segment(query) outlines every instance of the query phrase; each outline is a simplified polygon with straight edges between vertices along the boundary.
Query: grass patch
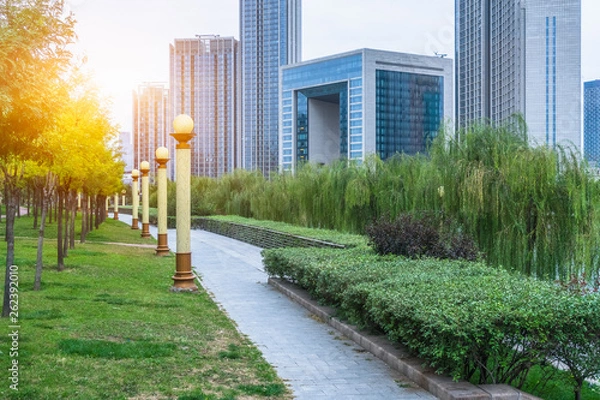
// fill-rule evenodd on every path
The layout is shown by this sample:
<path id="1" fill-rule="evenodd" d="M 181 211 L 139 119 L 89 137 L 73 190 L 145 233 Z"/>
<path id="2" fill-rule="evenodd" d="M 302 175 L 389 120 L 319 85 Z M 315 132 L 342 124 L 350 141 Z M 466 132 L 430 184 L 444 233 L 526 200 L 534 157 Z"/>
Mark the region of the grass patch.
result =
<path id="1" fill-rule="evenodd" d="M 219 358 L 222 359 L 240 359 L 242 356 L 239 346 L 238 346 L 234 344 L 230 344 L 227 351 L 223 351 L 219 352 Z"/>
<path id="2" fill-rule="evenodd" d="M 122 222 L 111 219 L 107 219 L 102 225 L 101 229 L 95 230 L 89 233 L 86 240 L 91 243 L 100 242 L 108 243 L 119 242 L 133 244 L 155 244 L 157 239 L 151 238 L 141 238 L 141 229 L 137 230 L 127 229 L 129 226 Z"/>
<path id="3" fill-rule="evenodd" d="M 273 383 L 275 384 L 263 385 L 243 385 L 237 386 L 241 391 L 248 395 L 272 396 L 278 396 L 284 394 L 286 390 L 285 386 L 281 384 Z"/>
<path id="4" fill-rule="evenodd" d="M 202 289 L 196 294 L 170 292 L 175 265 L 174 257 L 155 257 L 153 249 L 133 246 L 107 245 L 103 243 L 150 243 L 123 222 L 108 220 L 98 230 L 91 233 L 85 244 L 77 244 L 66 259 L 66 271 L 56 271 L 56 241 L 47 240 L 44 249 L 44 269 L 41 292 L 32 290 L 35 266 L 36 242 L 33 237 L 24 237 L 32 223 L 32 218 L 22 217 L 17 222 L 16 260 L 19 270 L 19 392 L 11 390 L 7 379 L 0 386 L 0 398 L 36 400 L 49 399 L 89 400 L 102 399 L 210 399 L 219 400 L 268 398 L 286 400 L 292 397 L 272 367 L 265 362 L 257 348 L 237 331 L 233 324 Z M 0 354 L 7 355 L 11 348 L 10 338 L 3 333 L 0 337 Z M 284 389 L 278 392 L 256 389 L 256 394 L 247 394 L 251 387 L 267 388 L 279 385 Z M 7 356 L 0 358 L 0 369 L 7 371 L 12 360 Z M 0 320 L 3 332 L 8 332 L 9 320 Z M 6 245 L 0 247 L 0 257 L 5 257 Z"/>
<path id="5" fill-rule="evenodd" d="M 60 340 L 58 345 L 59 349 L 66 354 L 72 354 L 99 358 L 118 359 L 123 359 L 134 358 L 132 359 L 166 357 L 172 355 L 177 346 L 171 343 L 155 343 L 143 341 L 128 341 L 121 343 L 112 341 L 100 340 L 70 339 Z"/>

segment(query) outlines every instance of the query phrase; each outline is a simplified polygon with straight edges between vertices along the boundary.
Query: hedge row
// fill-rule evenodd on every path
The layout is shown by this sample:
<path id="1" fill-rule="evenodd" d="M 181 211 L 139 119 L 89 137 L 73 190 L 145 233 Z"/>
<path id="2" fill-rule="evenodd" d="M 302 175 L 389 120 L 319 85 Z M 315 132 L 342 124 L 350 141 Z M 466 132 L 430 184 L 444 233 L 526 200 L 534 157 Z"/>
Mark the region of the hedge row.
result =
<path id="1" fill-rule="evenodd" d="M 367 238 L 362 235 L 343 233 L 333 230 L 301 227 L 281 222 L 262 220 L 258 220 L 236 216 L 212 216 L 201 218 L 206 220 L 217 221 L 224 223 L 233 224 L 237 226 L 248 226 L 260 228 L 273 232 L 288 234 L 298 237 L 311 239 L 338 244 L 346 247 L 363 246 L 367 246 Z"/>
<path id="2" fill-rule="evenodd" d="M 291 247 L 323 247 L 343 249 L 344 245 L 312 238 L 303 237 L 262 227 L 224 221 L 207 218 L 201 218 L 196 221 L 198 224 L 198 228 L 221 235 L 255 245 L 264 249 Z"/>
<path id="3" fill-rule="evenodd" d="M 361 248 L 340 251 L 321 249 L 308 252 L 296 249 L 264 250 L 265 269 L 269 274 L 296 282 L 320 300 L 334 306 L 352 322 L 380 329 L 392 339 L 403 343 L 441 373 L 449 373 L 456 379 L 474 380 L 480 383 L 507 383 L 519 387 L 530 367 L 558 360 L 570 370 L 578 387 L 587 378 L 600 376 L 600 294 L 580 296 L 561 289 L 552 284 L 494 269 L 479 263 L 430 259 L 412 260 L 395 257 L 382 257 Z"/>

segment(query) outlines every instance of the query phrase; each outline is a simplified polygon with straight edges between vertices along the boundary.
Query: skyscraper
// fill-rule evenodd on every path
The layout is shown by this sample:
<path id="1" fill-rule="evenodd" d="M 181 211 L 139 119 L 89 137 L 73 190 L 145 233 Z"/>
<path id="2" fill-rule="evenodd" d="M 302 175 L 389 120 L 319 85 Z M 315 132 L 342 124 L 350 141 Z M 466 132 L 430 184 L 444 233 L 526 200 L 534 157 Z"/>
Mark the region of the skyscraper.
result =
<path id="1" fill-rule="evenodd" d="M 600 167 L 600 80 L 595 80 L 584 83 L 584 153 L 585 157 L 593 167 Z"/>
<path id="2" fill-rule="evenodd" d="M 299 62 L 301 58 L 301 0 L 240 0 L 240 33 L 242 53 L 242 83 L 243 99 L 242 116 L 243 120 L 242 133 L 243 144 L 242 155 L 244 168 L 251 170 L 261 170 L 265 175 L 278 170 L 278 151 L 279 67 Z"/>
<path id="3" fill-rule="evenodd" d="M 151 169 L 150 175 L 154 176 L 156 167 L 154 161 L 156 148 L 166 145 L 167 141 L 168 95 L 168 90 L 165 83 L 145 83 L 138 86 L 138 90 L 133 92 L 133 168 L 138 169 L 142 161 L 150 161 Z"/>
<path id="4" fill-rule="evenodd" d="M 171 110 L 170 121 L 182 113 L 190 115 L 194 121 L 195 138 L 190 142 L 192 147 L 192 175 L 212 177 L 218 177 L 231 172 L 241 164 L 241 159 L 235 155 L 240 154 L 240 105 L 241 101 L 239 80 L 241 72 L 239 53 L 239 42 L 232 37 L 221 37 L 217 35 L 199 35 L 192 39 L 177 39 L 170 47 L 170 81 L 171 95 L 170 100 Z M 170 154 L 174 154 L 174 144 L 171 140 Z"/>
<path id="5" fill-rule="evenodd" d="M 581 146 L 581 0 L 456 0 L 456 76 L 457 86 L 456 97 L 457 125 L 463 127 L 473 122 L 488 121 L 496 123 L 506 122 L 516 113 L 522 114 L 527 124 L 530 138 L 533 143 L 554 146 L 558 144 L 573 144 L 578 150 Z"/>

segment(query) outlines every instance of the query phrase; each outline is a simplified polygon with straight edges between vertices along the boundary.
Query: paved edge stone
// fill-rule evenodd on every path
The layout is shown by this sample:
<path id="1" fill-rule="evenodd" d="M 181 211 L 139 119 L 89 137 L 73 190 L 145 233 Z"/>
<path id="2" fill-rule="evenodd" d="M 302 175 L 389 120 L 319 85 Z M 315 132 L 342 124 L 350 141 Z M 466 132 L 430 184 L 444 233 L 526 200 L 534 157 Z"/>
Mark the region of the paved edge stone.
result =
<path id="1" fill-rule="evenodd" d="M 383 361 L 392 368 L 398 371 L 430 393 L 443 400 L 543 400 L 539 398 L 514 388 L 508 385 L 476 385 L 463 381 L 454 381 L 449 377 L 435 374 L 433 370 L 424 367 L 424 361 L 410 355 L 407 349 L 401 345 L 390 342 L 384 335 L 373 335 L 360 330 L 356 327 L 342 322 L 334 317 L 334 308 L 320 305 L 310 297 L 307 291 L 288 281 L 281 279 L 269 277 L 268 283 L 289 298 L 304 307 L 312 314 Z"/>

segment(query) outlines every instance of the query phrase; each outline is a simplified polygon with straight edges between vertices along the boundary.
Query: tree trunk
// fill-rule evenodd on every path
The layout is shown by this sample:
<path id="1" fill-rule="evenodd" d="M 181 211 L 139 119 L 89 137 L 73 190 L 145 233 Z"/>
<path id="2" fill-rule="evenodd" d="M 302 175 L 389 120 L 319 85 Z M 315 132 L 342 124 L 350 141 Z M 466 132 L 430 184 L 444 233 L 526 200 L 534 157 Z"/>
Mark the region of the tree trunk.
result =
<path id="1" fill-rule="evenodd" d="M 27 185 L 27 215 L 28 217 L 31 216 L 31 185 Z"/>
<path id="2" fill-rule="evenodd" d="M 63 228 L 64 226 L 64 233 L 63 231 L 64 236 L 63 245 L 63 255 L 65 258 L 68 257 L 68 247 L 70 239 L 69 229 L 70 225 L 70 221 L 69 198 L 69 193 L 70 192 L 66 191 L 64 197 L 63 215 L 64 223 Z"/>
<path id="3" fill-rule="evenodd" d="M 77 192 L 72 191 L 70 195 L 70 211 L 71 215 L 70 224 L 69 249 L 75 249 L 75 227 L 77 212 Z"/>
<path id="4" fill-rule="evenodd" d="M 46 184 L 41 193 L 41 218 L 38 234 L 38 241 L 36 265 L 34 284 L 34 291 L 38 291 L 41 290 L 41 281 L 43 266 L 43 252 L 44 234 L 49 206 L 49 200 L 54 189 L 53 175 L 49 173 L 46 180 Z"/>
<path id="5" fill-rule="evenodd" d="M 16 213 L 16 208 L 18 208 L 17 195 L 18 188 L 16 188 L 16 177 L 4 172 L 5 178 L 4 184 L 5 186 L 6 222 L 6 240 L 7 244 L 6 261 L 6 265 L 3 300 L 2 317 L 8 317 L 10 313 L 10 288 L 11 268 L 14 263 L 14 244 L 15 240 L 14 235 L 14 225 Z"/>
<path id="6" fill-rule="evenodd" d="M 88 210 L 87 194 L 83 193 L 81 195 L 81 211 L 82 215 L 81 222 L 80 243 L 85 243 L 85 239 L 87 232 L 87 226 L 88 220 L 87 215 L 89 211 Z"/>
<path id="7" fill-rule="evenodd" d="M 101 197 L 99 194 L 96 205 L 98 212 L 99 217 L 97 220 L 96 228 L 97 228 L 107 219 L 105 203 L 106 205 L 106 197 L 102 195 Z"/>
<path id="8" fill-rule="evenodd" d="M 54 208 L 56 200 L 56 193 L 54 193 L 48 200 L 48 224 L 52 224 L 53 222 L 53 216 Z"/>
<path id="9" fill-rule="evenodd" d="M 32 201 L 33 209 L 33 218 L 34 216 L 33 223 L 33 229 L 37 229 L 38 227 L 38 214 L 39 192 L 37 182 L 35 182 L 33 186 L 33 203 Z"/>
<path id="10" fill-rule="evenodd" d="M 89 204 L 88 211 L 88 216 L 89 220 L 87 226 L 87 230 L 86 235 L 94 229 L 94 219 L 95 213 L 94 206 L 95 196 L 88 196 L 88 206 Z"/>
<path id="11" fill-rule="evenodd" d="M 102 198 L 100 195 L 96 195 L 94 199 L 95 220 L 95 224 L 94 225 L 96 230 L 98 229 L 100 224 L 102 221 L 102 214 L 101 209 L 102 209 L 101 205 L 103 205 Z"/>
<path id="12" fill-rule="evenodd" d="M 63 203 L 64 199 L 64 189 L 59 189 L 58 193 L 57 216 L 56 214 L 57 226 L 57 269 L 62 272 L 65 268 L 64 264 L 63 239 L 63 219 L 62 217 L 64 205 Z"/>
<path id="13" fill-rule="evenodd" d="M 8 216 L 8 205 L 9 201 L 8 198 L 9 196 L 8 187 L 5 183 L 4 188 L 5 210 L 6 216 Z M 9 238 L 8 231 L 8 217 L 7 219 L 7 223 L 5 227 L 5 241 L 9 242 L 8 241 L 8 236 Z"/>
<path id="14" fill-rule="evenodd" d="M 19 219 L 21 216 L 20 208 L 21 202 L 20 190 L 16 188 L 13 190 L 15 190 L 14 194 L 16 197 L 16 215 Z"/>

